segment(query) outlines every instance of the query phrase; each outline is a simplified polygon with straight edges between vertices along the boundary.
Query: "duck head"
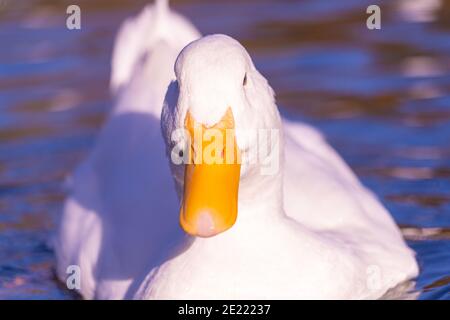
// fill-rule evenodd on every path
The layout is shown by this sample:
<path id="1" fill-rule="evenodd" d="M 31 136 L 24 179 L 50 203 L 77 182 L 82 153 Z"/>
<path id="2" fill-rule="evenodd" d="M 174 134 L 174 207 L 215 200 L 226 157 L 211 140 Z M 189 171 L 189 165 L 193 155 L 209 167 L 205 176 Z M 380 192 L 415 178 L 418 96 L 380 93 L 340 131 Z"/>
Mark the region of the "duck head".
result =
<path id="1" fill-rule="evenodd" d="M 261 174 L 261 151 L 257 149 L 261 142 L 260 130 L 280 130 L 280 117 L 274 101 L 273 91 L 264 78 L 256 69 L 248 53 L 240 43 L 228 36 L 222 35 L 210 35 L 190 43 L 180 53 L 175 64 L 176 80 L 169 87 L 164 104 L 161 119 L 163 135 L 166 143 L 167 151 L 181 200 L 180 215 L 180 224 L 188 234 L 201 237 L 210 237 L 225 231 L 233 226 L 238 216 L 239 198 L 255 175 Z M 265 161 L 268 155 L 279 162 L 280 152 L 280 136 L 275 139 L 269 137 L 269 142 L 265 146 Z"/>

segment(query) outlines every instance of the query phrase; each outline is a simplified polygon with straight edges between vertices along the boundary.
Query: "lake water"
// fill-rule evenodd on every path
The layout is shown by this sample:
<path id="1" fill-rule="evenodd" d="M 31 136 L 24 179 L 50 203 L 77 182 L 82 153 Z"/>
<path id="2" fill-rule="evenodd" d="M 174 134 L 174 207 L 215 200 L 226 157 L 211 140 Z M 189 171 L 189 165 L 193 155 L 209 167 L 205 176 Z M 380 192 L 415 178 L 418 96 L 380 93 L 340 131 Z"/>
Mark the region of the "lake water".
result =
<path id="1" fill-rule="evenodd" d="M 260 71 L 267 77 L 277 94 L 278 104 L 282 110 L 296 114 L 321 129 L 366 185 L 376 192 L 401 227 L 410 246 L 416 251 L 421 271 L 416 283 L 421 299 L 450 299 L 450 1 L 440 0 L 352 0 L 338 1 L 316 0 L 294 1 L 191 1 L 174 1 L 172 6 L 190 18 L 203 33 L 226 33 L 236 38 L 246 46 Z M 63 180 L 88 152 L 111 105 L 108 89 L 110 58 L 115 32 L 125 18 L 138 12 L 146 2 L 139 1 L 102 0 L 98 1 L 78 0 L 82 13 L 82 31 L 68 31 L 65 25 L 67 2 L 46 0 L 0 0 L 0 298 L 51 299 L 69 299 L 75 297 L 56 281 L 54 275 L 54 256 L 46 242 L 64 198 Z M 366 7 L 377 3 L 382 9 L 381 30 L 368 30 L 366 26 Z"/>

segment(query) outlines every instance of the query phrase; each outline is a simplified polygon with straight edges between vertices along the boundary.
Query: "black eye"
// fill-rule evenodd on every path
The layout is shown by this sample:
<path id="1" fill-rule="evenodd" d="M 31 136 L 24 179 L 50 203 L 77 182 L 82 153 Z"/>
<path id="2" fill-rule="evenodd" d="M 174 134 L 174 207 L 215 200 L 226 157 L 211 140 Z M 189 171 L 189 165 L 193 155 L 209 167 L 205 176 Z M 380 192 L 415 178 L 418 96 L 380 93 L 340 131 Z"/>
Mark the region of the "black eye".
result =
<path id="1" fill-rule="evenodd" d="M 183 150 L 180 150 L 179 153 L 179 157 L 182 158 L 183 158 L 184 154 Z"/>
<path id="2" fill-rule="evenodd" d="M 245 74 L 243 81 L 243 82 L 244 87 L 247 83 L 247 74 Z"/>

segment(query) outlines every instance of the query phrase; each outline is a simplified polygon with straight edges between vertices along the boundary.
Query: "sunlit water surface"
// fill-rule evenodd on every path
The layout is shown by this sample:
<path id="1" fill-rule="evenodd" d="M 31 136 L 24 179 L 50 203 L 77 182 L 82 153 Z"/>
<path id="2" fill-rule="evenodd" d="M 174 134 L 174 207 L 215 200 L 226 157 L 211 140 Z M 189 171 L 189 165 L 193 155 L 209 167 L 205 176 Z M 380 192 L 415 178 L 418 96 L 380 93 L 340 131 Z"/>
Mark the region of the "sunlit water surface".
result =
<path id="1" fill-rule="evenodd" d="M 240 40 L 248 49 L 258 67 L 274 87 L 280 108 L 317 126 L 357 173 L 364 183 L 376 192 L 401 226 L 410 246 L 416 251 L 421 271 L 416 283 L 421 298 L 450 299 L 450 1 L 438 0 L 372 1 L 353 0 L 337 1 L 316 0 L 296 1 L 174 1 L 173 6 L 191 19 L 203 33 L 226 33 Z M 41 298 L 62 299 L 75 297 L 54 279 L 54 256 L 47 242 L 64 197 L 63 179 L 86 155 L 111 105 L 108 89 L 110 58 L 115 33 L 123 19 L 139 11 L 145 3 L 138 1 L 75 1 L 82 7 L 82 31 L 68 31 L 65 26 L 67 2 L 0 0 L 0 298 Z M 378 4 L 382 9 L 382 30 L 369 31 L 366 27 L 366 9 L 369 4 Z"/>

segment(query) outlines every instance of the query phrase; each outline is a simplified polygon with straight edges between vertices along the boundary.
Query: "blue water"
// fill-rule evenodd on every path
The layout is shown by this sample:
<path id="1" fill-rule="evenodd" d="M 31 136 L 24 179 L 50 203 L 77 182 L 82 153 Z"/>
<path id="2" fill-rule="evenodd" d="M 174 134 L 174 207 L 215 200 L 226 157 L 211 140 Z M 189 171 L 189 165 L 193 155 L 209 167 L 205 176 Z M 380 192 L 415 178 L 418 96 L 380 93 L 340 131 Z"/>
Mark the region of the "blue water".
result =
<path id="1" fill-rule="evenodd" d="M 246 46 L 258 67 L 276 91 L 278 104 L 284 111 L 297 114 L 321 129 L 366 185 L 378 195 L 401 227 L 409 245 L 416 251 L 421 270 L 416 286 L 420 299 L 450 299 L 450 1 L 439 0 L 341 1 L 312 0 L 298 1 L 260 0 L 233 2 L 223 1 L 174 1 L 173 6 L 191 19 L 203 33 L 226 33 L 236 38 Z M 89 151 L 111 104 L 108 91 L 109 64 L 114 35 L 123 19 L 137 12 L 146 3 L 141 1 L 77 1 L 82 10 L 82 31 L 70 31 L 65 28 L 66 4 L 55 1 L 22 1 L 2 0 L 0 7 L 0 299 L 70 299 L 75 297 L 54 279 L 54 255 L 46 243 L 64 198 L 63 180 Z M 382 10 L 382 29 L 370 31 L 365 27 L 366 9 L 369 4 L 378 4 Z"/>

